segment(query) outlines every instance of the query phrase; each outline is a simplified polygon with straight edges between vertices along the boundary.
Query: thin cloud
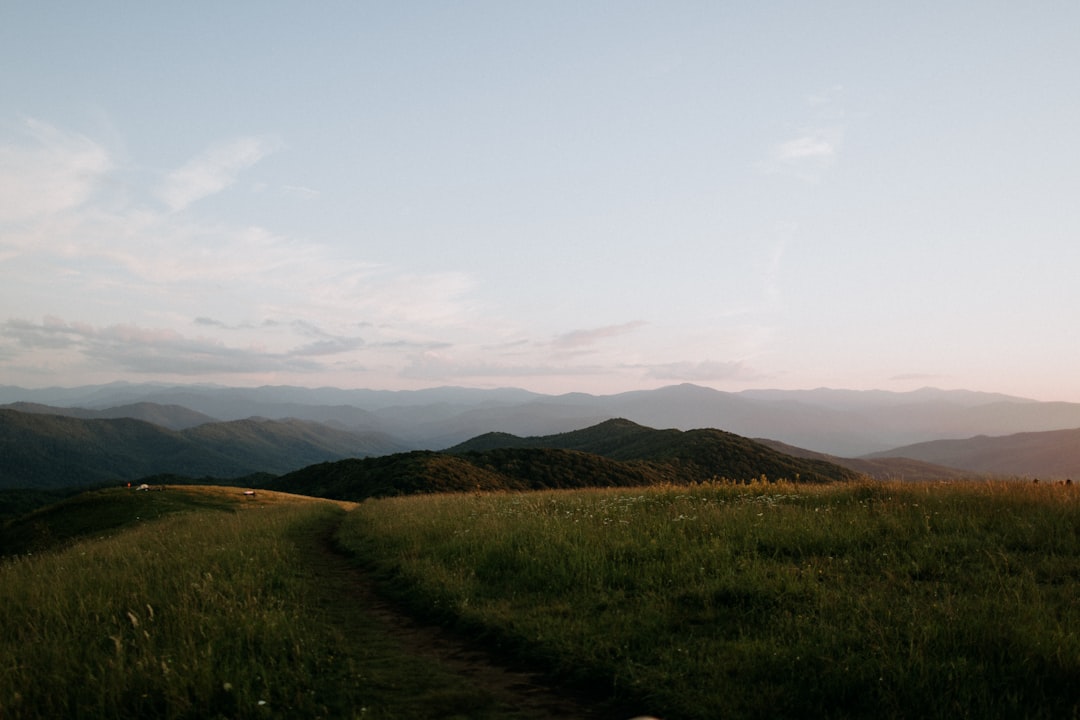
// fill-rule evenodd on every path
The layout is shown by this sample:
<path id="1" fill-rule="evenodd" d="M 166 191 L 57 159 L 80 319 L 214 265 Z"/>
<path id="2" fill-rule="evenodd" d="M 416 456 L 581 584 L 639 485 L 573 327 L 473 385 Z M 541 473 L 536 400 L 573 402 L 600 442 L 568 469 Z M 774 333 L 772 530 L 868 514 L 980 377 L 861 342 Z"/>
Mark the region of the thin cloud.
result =
<path id="1" fill-rule="evenodd" d="M 815 94 L 805 100 L 810 115 L 802 124 L 801 130 L 789 137 L 773 144 L 768 149 L 766 157 L 758 166 L 763 173 L 793 177 L 812 182 L 818 181 L 825 170 L 835 165 L 841 153 L 845 131 L 845 112 L 841 104 L 843 88 L 837 85 L 823 93 Z"/>
<path id="2" fill-rule="evenodd" d="M 430 347 L 452 334 L 482 339 L 496 321 L 480 322 L 482 308 L 475 304 L 473 278 L 464 272 L 404 273 L 397 268 L 371 263 L 326 245 L 285 236 L 261 227 L 209 222 L 192 213 L 175 213 L 147 199 L 141 188 L 123 186 L 124 166 L 117 169 L 105 149 L 83 137 L 33 123 L 31 138 L 10 136 L 1 140 L 5 162 L 0 164 L 0 182 L 13 192 L 0 192 L 0 257 L 11 273 L 5 286 L 0 286 L 0 306 L 36 290 L 24 267 L 60 279 L 50 305 L 66 317 L 98 318 L 103 311 L 110 320 L 173 327 L 182 332 L 192 329 L 231 342 L 243 336 L 254 343 L 265 342 L 255 331 L 275 342 L 289 334 L 309 357 L 321 357 L 347 348 L 358 349 L 357 328 L 363 326 L 367 348 L 389 348 L 395 341 L 412 348 Z M 180 208 L 234 181 L 238 173 L 275 148 L 274 140 L 256 137 L 221 144 L 150 187 L 161 192 L 170 208 Z M 72 348 L 71 334 L 61 330 L 49 334 L 40 328 L 18 348 L 52 344 Z M 319 318 L 329 333 L 306 332 L 290 323 L 303 317 Z M 29 178 L 40 193 L 23 194 L 22 180 Z M 115 186 L 109 198 L 99 193 L 107 179 Z M 162 319 L 187 317 L 186 328 Z M 229 317 L 221 316 L 221 307 L 229 307 Z M 272 318 L 277 325 L 266 325 L 262 318 Z"/>
<path id="3" fill-rule="evenodd" d="M 835 155 L 837 150 L 834 144 L 821 136 L 805 135 L 782 143 L 774 147 L 771 154 L 773 159 L 780 162 L 790 162 L 813 158 L 831 158 Z"/>
<path id="4" fill-rule="evenodd" d="M 824 173 L 838 162 L 842 144 L 842 130 L 838 128 L 831 128 L 817 131 L 811 131 L 774 145 L 769 149 L 767 158 L 759 164 L 758 169 L 765 174 L 791 177 L 810 182 L 818 182 Z"/>
<path id="5" fill-rule="evenodd" d="M 70 347 L 77 344 L 80 338 L 93 331 L 76 325 L 71 325 L 56 317 L 46 316 L 39 325 L 20 318 L 14 318 L 7 321 L 3 327 L 2 334 L 24 348 L 53 350 Z"/>
<path id="6" fill-rule="evenodd" d="M 366 345 L 364 339 L 359 337 L 340 337 L 323 339 L 294 349 L 288 354 L 294 357 L 323 356 L 345 353 L 360 349 Z"/>
<path id="7" fill-rule="evenodd" d="M 188 337 L 170 329 L 146 328 L 129 323 L 98 327 L 83 323 L 67 322 L 60 318 L 46 317 L 39 323 L 18 319 L 7 320 L 0 328 L 0 335 L 25 350 L 36 351 L 74 350 L 84 360 L 137 373 L 154 374 L 197 375 L 206 373 L 233 374 L 268 372 L 310 373 L 325 370 L 324 364 L 314 359 L 348 354 L 365 346 L 363 339 L 355 337 L 332 337 L 274 352 L 258 346 L 232 347 L 218 339 L 204 336 Z"/>
<path id="8" fill-rule="evenodd" d="M 756 380 L 762 377 L 759 373 L 739 361 L 720 362 L 716 361 L 704 361 L 700 362 L 679 362 L 653 365 L 647 366 L 646 376 L 655 379 L 691 382 L 734 380 Z"/>
<path id="9" fill-rule="evenodd" d="M 233 185 L 240 172 L 255 164 L 278 147 L 278 143 L 270 138 L 257 136 L 241 138 L 210 148 L 167 176 L 158 192 L 159 198 L 173 211 L 181 210 L 198 200 L 217 193 Z"/>
<path id="10" fill-rule="evenodd" d="M 601 374 L 608 371 L 598 366 L 568 366 L 540 363 L 496 363 L 456 357 L 451 354 L 437 351 L 429 351 L 413 356 L 399 374 L 404 378 L 431 381 L 450 381 L 456 379 L 485 379 L 587 376 Z"/>
<path id="11" fill-rule="evenodd" d="M 80 134 L 64 132 L 44 123 L 32 119 L 24 121 L 29 143 L 0 145 L 0 223 L 20 223 L 79 207 L 91 197 L 102 179 L 112 167 L 108 152 L 101 146 Z"/>
<path id="12" fill-rule="evenodd" d="M 574 349 L 591 346 L 602 340 L 627 334 L 632 332 L 648 324 L 643 321 L 633 321 L 623 324 L 606 326 L 595 328 L 574 330 L 558 336 L 552 342 L 553 346 L 560 349 Z"/>

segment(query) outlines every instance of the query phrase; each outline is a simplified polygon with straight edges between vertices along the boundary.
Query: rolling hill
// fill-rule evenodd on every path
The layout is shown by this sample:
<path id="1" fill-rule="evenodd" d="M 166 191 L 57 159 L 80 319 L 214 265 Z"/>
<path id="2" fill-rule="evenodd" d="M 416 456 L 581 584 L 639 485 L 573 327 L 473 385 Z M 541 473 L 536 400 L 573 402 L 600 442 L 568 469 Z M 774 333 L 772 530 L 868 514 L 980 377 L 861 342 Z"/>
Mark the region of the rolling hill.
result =
<path id="1" fill-rule="evenodd" d="M 724 478 L 739 481 L 766 478 L 821 482 L 852 480 L 858 477 L 857 473 L 826 461 L 794 458 L 775 451 L 759 443 L 719 430 L 655 430 L 624 420 L 610 420 L 584 430 L 544 437 L 521 438 L 503 433 L 488 433 L 442 452 L 418 451 L 381 457 L 322 463 L 283 476 L 266 485 L 270 489 L 354 501 L 374 497 L 415 493 L 514 490 L 653 485 L 661 483 L 690 483 Z"/>
<path id="2" fill-rule="evenodd" d="M 778 441 L 758 438 L 757 441 L 779 452 L 801 458 L 821 460 L 835 464 L 876 480 L 924 481 L 933 480 L 960 480 L 971 479 L 981 473 L 930 463 L 903 457 L 865 458 L 841 458 L 796 447 Z"/>
<path id="3" fill-rule="evenodd" d="M 978 436 L 965 439 L 929 441 L 866 456 L 865 460 L 876 460 L 899 457 L 982 473 L 1049 479 L 1061 479 L 1080 478 L 1080 429 L 1017 433 L 1005 436 Z"/>
<path id="4" fill-rule="evenodd" d="M 609 420 L 585 429 L 547 436 L 522 438 L 504 433 L 489 433 L 450 448 L 446 452 L 455 454 L 489 451 L 501 448 L 555 448 L 590 453 L 621 461 L 647 461 L 672 466 L 688 481 L 708 480 L 715 476 L 742 480 L 763 475 L 772 478 L 800 479 L 809 482 L 824 482 L 842 479 L 853 479 L 857 473 L 841 469 L 836 463 L 816 458 L 797 458 L 777 451 L 762 443 L 731 433 L 714 429 L 699 429 L 683 431 L 674 429 L 657 430 L 620 418 Z"/>
<path id="5" fill-rule="evenodd" d="M 229 478 L 263 472 L 281 474 L 315 462 L 387 452 L 397 448 L 380 436 L 368 436 L 297 421 L 253 420 L 205 424 L 178 432 L 136 419 L 86 419 L 0 409 L 0 488 L 53 488 L 96 485 L 105 482 L 128 481 L 151 475 L 168 473 L 193 477 Z"/>
<path id="6" fill-rule="evenodd" d="M 140 420 L 174 430 L 182 430 L 206 423 L 217 422 L 215 418 L 179 405 L 164 405 L 148 402 L 140 402 L 100 409 L 93 409 L 74 407 L 62 407 L 26 402 L 17 402 L 0 407 L 6 409 L 27 413 L 64 416 L 83 419 L 110 419 L 127 418 Z"/>

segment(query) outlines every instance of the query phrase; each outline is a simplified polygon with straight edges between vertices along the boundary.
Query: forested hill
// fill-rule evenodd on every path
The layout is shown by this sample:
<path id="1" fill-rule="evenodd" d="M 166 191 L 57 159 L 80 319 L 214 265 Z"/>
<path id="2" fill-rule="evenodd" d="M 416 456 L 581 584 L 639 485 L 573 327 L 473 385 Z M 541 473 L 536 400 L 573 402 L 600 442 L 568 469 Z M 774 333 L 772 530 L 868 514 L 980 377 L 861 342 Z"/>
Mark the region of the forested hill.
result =
<path id="1" fill-rule="evenodd" d="M 775 450 L 762 443 L 731 433 L 715 429 L 702 429 L 683 431 L 673 429 L 659 430 L 646 427 L 625 419 L 613 419 L 581 430 L 553 435 L 523 438 L 504 433 L 488 433 L 448 449 L 447 453 L 458 454 L 507 448 L 553 448 L 582 451 L 622 461 L 639 460 L 673 466 L 689 480 L 705 480 L 716 476 L 740 480 L 761 477 L 819 482 L 856 479 L 858 473 L 827 461 L 813 458 L 798 458 Z"/>
<path id="2" fill-rule="evenodd" d="M 192 477 L 232 478 L 257 472 L 284 473 L 318 462 L 374 454 L 382 450 L 378 438 L 294 420 L 279 421 L 258 419 L 206 424 L 178 432 L 136 419 L 85 419 L 0 409 L 0 488 L 30 488 L 43 489 L 92 485 L 104 482 L 135 480 L 146 476 L 167 473 Z"/>
<path id="3" fill-rule="evenodd" d="M 283 476 L 267 485 L 269 489 L 347 500 L 416 493 L 632 486 L 717 480 L 748 481 L 762 478 L 820 482 L 854 480 L 858 474 L 830 463 L 787 456 L 751 440 L 717 430 L 680 431 L 651 429 L 619 419 L 579 431 L 540 438 L 518 438 L 504 434 L 487 434 L 443 452 L 419 451 L 379 457 L 322 463 Z"/>

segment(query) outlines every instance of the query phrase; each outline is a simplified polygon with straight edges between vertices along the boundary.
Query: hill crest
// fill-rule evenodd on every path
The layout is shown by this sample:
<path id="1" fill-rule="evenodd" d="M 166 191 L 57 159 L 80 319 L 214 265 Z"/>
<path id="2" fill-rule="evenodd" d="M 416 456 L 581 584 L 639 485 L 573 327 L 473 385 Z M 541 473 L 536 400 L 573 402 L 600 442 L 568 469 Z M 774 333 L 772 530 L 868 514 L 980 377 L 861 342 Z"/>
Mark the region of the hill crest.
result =
<path id="1" fill-rule="evenodd" d="M 745 481 L 764 479 L 823 483 L 857 479 L 857 473 L 829 462 L 787 456 L 752 440 L 718 430 L 657 430 L 616 418 L 578 431 L 547 436 L 521 438 L 505 433 L 487 433 L 442 452 L 420 451 L 376 458 L 325 463 L 282 476 L 268 485 L 271 489 L 354 501 L 376 496 L 422 492 L 549 489 L 616 486 L 644 486 L 664 483 L 685 484 L 718 480 Z"/>

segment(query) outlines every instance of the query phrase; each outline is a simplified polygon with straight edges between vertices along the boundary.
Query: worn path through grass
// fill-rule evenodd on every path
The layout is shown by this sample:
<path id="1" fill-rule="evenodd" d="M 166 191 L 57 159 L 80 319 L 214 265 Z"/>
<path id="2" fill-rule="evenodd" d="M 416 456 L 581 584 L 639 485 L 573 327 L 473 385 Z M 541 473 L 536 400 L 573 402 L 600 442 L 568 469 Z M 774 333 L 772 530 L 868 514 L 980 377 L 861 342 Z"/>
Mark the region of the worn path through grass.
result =
<path id="1" fill-rule="evenodd" d="M 368 574 L 336 544 L 333 537 L 342 516 L 334 516 L 333 521 L 296 538 L 306 560 L 306 569 L 317 588 L 316 606 L 310 608 L 341 633 L 341 639 L 357 657 L 363 675 L 357 680 L 368 685 L 372 700 L 364 715 L 400 718 L 505 718 L 509 720 L 590 720 L 600 716 L 578 698 L 547 683 L 541 675 L 503 660 L 479 643 L 447 629 L 416 620 L 396 604 L 380 596 Z"/>
<path id="2" fill-rule="evenodd" d="M 363 720 L 538 720 L 597 717 L 535 676 L 499 662 L 457 635 L 414 622 L 377 595 L 359 560 L 337 550 L 332 540 L 350 505 L 263 491 L 251 497 L 234 488 L 172 486 L 157 493 L 116 488 L 85 494 L 6 526 L 0 553 L 0 720 L 41 720 L 62 717 L 113 720 L 145 716 L 164 720 L 326 718 L 359 718 Z"/>

